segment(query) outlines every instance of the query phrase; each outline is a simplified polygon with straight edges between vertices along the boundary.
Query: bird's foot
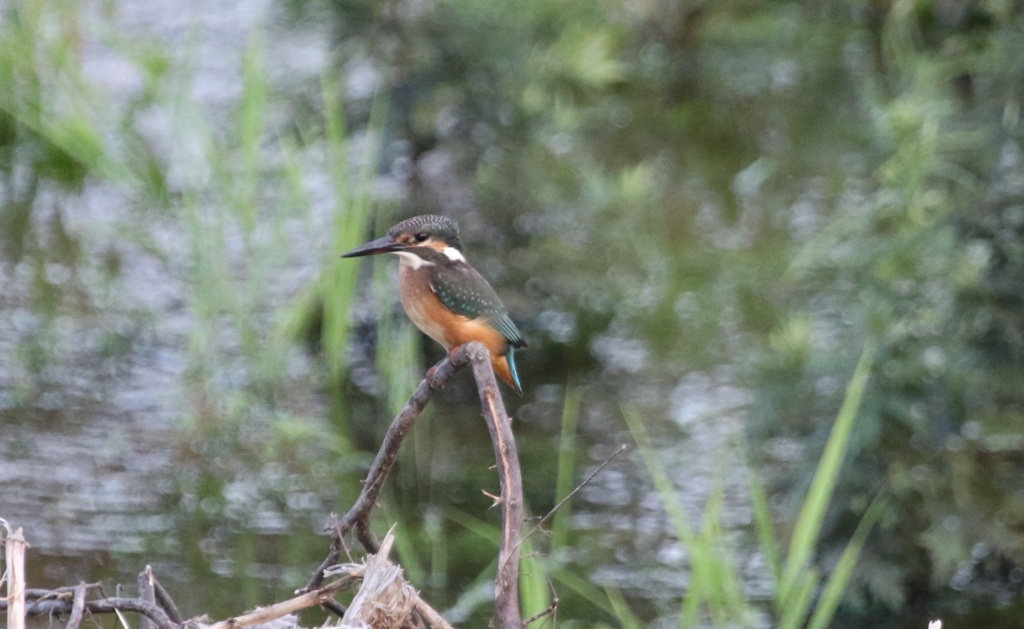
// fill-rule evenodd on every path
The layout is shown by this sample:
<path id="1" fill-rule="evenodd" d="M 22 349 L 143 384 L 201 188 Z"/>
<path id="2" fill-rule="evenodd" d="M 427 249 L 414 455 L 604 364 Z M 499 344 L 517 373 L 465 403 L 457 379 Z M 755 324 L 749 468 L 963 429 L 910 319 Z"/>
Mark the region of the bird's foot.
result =
<path id="1" fill-rule="evenodd" d="M 444 382 L 437 377 L 436 371 L 437 367 L 435 366 L 429 368 L 426 374 L 426 381 L 430 387 L 436 390 L 443 388 Z M 461 345 L 457 345 L 448 351 L 448 360 L 454 364 L 456 352 L 461 348 Z"/>
<path id="2" fill-rule="evenodd" d="M 440 380 L 437 376 L 436 372 L 437 368 L 435 366 L 429 368 L 426 374 L 425 378 L 427 383 L 429 387 L 435 390 L 439 390 L 443 388 L 444 382 Z"/>

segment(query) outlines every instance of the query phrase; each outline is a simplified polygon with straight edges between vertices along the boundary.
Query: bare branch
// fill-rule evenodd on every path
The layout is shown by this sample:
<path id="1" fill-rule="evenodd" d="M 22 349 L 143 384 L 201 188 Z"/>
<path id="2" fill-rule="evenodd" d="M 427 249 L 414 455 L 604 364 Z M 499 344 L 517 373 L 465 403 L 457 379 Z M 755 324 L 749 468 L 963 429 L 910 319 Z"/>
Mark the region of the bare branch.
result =
<path id="1" fill-rule="evenodd" d="M 63 595 L 74 594 L 78 586 L 62 586 L 52 589 L 30 588 L 25 590 L 26 600 L 39 600 L 57 597 Z M 85 584 L 86 590 L 97 589 L 101 587 L 100 583 L 93 583 L 89 584 Z"/>
<path id="2" fill-rule="evenodd" d="M 497 384 L 488 350 L 481 344 L 474 342 L 466 345 L 470 355 L 481 403 L 493 444 L 500 486 L 500 504 L 502 511 L 502 537 L 499 550 L 498 567 L 495 585 L 495 604 L 498 620 L 504 629 L 521 629 L 523 625 L 519 603 L 518 588 L 521 538 L 524 515 L 524 501 L 520 463 L 512 429 Z"/>
<path id="3" fill-rule="evenodd" d="M 156 601 L 161 608 L 165 610 L 171 620 L 178 624 L 182 624 L 183 620 L 181 615 L 170 595 L 157 578 L 153 574 L 152 581 L 155 592 Z"/>

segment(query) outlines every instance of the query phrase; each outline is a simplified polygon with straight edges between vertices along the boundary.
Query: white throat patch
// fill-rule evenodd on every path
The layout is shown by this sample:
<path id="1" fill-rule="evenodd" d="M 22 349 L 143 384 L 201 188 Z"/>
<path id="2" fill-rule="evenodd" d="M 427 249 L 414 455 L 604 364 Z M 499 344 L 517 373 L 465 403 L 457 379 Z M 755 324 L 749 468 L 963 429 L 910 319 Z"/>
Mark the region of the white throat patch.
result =
<path id="1" fill-rule="evenodd" d="M 448 246 L 446 246 L 442 251 L 444 255 L 452 261 L 465 262 L 465 258 L 458 249 Z"/>
<path id="2" fill-rule="evenodd" d="M 419 255 L 409 251 L 396 251 L 392 253 L 396 253 L 400 258 L 400 266 L 407 266 L 414 270 L 419 268 L 422 266 L 431 266 L 435 263 L 422 259 Z"/>

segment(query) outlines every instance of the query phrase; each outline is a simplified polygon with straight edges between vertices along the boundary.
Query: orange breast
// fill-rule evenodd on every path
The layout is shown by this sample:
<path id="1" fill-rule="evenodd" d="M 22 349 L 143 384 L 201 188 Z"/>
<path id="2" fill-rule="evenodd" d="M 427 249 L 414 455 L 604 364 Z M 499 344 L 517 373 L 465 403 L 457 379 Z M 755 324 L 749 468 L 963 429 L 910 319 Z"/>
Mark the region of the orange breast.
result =
<path id="1" fill-rule="evenodd" d="M 508 348 L 508 342 L 503 335 L 492 327 L 483 319 L 473 319 L 454 313 L 446 308 L 431 289 L 429 283 L 429 271 L 425 266 L 415 269 L 403 265 L 400 269 L 400 291 L 402 304 L 407 315 L 420 330 L 449 350 L 459 345 L 475 340 L 485 345 L 495 359 L 506 352 Z"/>
<path id="2" fill-rule="evenodd" d="M 429 286 L 429 276 L 424 268 L 414 269 L 402 264 L 400 268 L 400 295 L 404 310 L 411 321 L 422 331 L 445 348 L 450 349 L 458 344 L 449 331 L 454 324 L 453 319 L 458 316 L 445 309 Z"/>

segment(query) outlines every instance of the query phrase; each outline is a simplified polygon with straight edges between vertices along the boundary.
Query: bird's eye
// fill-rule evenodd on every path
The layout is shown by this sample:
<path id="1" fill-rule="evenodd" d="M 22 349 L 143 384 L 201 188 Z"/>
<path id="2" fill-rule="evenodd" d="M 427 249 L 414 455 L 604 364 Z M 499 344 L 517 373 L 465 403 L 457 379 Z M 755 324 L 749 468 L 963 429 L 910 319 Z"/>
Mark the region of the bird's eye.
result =
<path id="1" fill-rule="evenodd" d="M 416 242 L 421 242 L 419 243 L 426 241 L 429 237 L 427 233 L 421 232 L 416 234 L 415 234 L 414 238 Z"/>

